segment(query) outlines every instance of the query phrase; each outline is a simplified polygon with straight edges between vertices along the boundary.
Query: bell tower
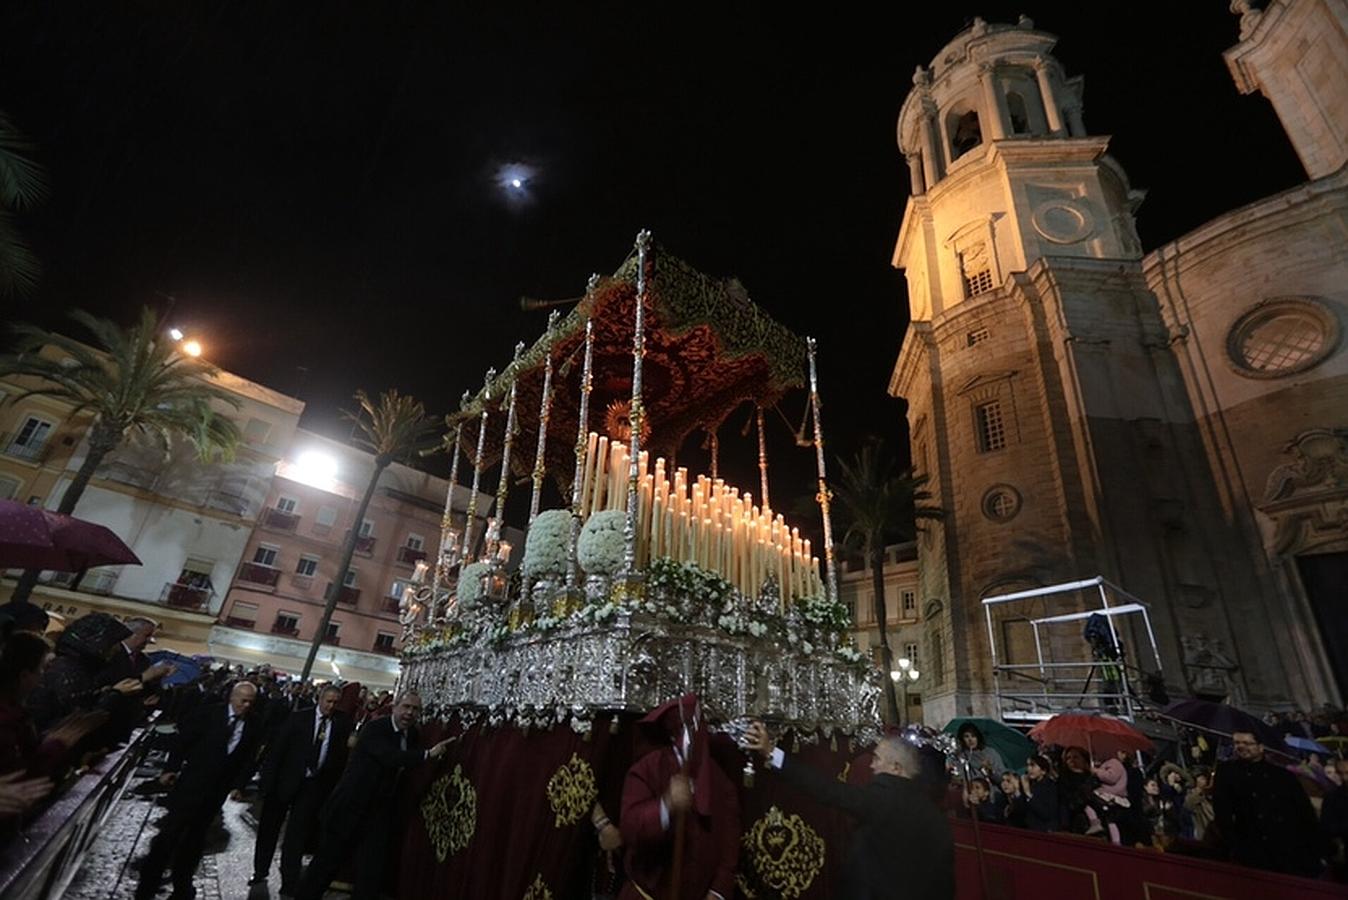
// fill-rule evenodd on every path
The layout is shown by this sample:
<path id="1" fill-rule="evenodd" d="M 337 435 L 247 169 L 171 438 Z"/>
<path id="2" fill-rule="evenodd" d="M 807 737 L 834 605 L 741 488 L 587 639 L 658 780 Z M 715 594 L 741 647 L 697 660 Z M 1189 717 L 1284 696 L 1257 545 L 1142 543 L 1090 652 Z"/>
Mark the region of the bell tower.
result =
<path id="1" fill-rule="evenodd" d="M 1083 117 L 1083 78 L 1066 74 L 1051 53 L 1057 39 L 1023 16 L 1015 25 L 976 21 L 916 72 L 898 120 L 898 141 L 912 185 L 892 261 L 905 272 L 911 318 L 888 389 L 907 401 L 913 463 L 945 514 L 918 539 L 923 644 L 924 705 L 930 718 L 997 713 L 989 633 L 981 598 L 1101 575 L 1150 603 L 1166 680 L 1174 692 L 1188 692 L 1186 648 L 1196 634 L 1228 655 L 1225 686 L 1236 700 L 1271 704 L 1287 697 L 1288 672 L 1265 637 L 1272 627 L 1261 596 L 1270 576 L 1253 561 L 1219 498 L 1173 344 L 1184 337 L 1169 330 L 1145 278 L 1134 215 L 1143 197 L 1108 153 L 1109 137 L 1088 134 Z M 1002 662 L 1034 662 L 1028 630 L 1011 620 L 994 620 Z M 1145 633 L 1123 635 L 1131 652 L 1149 646 Z M 1081 638 L 1073 633 L 1052 639 L 1075 645 Z"/>

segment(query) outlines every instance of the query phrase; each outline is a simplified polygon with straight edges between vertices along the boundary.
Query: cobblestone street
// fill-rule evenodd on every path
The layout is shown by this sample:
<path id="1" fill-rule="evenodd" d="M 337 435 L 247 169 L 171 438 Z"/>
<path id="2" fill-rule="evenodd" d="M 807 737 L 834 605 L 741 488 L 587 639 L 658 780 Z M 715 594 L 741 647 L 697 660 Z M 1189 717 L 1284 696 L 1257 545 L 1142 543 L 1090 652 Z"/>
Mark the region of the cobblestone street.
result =
<path id="1" fill-rule="evenodd" d="M 166 811 L 155 802 L 163 795 L 143 796 L 128 789 L 89 852 L 86 862 L 64 895 L 67 900 L 131 900 L 135 891 L 137 875 L 130 864 L 145 853 L 156 832 L 156 822 Z M 266 894 L 259 889 L 250 893 L 247 883 L 251 876 L 255 823 L 249 803 L 227 801 L 222 811 L 222 827 L 213 831 L 195 881 L 198 900 L 264 900 L 268 897 L 277 898 L 280 880 L 274 863 Z M 133 780 L 132 789 L 157 774 L 157 770 L 142 769 Z M 326 896 L 332 900 L 349 897 L 345 892 L 330 891 Z M 159 897 L 167 897 L 170 892 L 167 873 Z"/>

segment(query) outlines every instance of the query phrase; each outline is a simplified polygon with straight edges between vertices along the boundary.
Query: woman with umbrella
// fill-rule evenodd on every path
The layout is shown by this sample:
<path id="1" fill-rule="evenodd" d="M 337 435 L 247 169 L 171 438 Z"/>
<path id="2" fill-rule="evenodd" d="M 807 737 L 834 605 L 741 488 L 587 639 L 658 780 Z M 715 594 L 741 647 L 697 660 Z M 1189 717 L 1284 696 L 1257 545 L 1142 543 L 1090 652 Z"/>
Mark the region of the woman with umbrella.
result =
<path id="1" fill-rule="evenodd" d="M 966 768 L 969 772 L 980 774 L 995 784 L 1000 778 L 1001 774 L 1007 767 L 998 750 L 988 746 L 981 730 L 972 722 L 967 721 L 959 726 L 956 734 L 958 747 L 957 753 L 961 764 L 957 769 L 956 777 L 964 778 Z"/>

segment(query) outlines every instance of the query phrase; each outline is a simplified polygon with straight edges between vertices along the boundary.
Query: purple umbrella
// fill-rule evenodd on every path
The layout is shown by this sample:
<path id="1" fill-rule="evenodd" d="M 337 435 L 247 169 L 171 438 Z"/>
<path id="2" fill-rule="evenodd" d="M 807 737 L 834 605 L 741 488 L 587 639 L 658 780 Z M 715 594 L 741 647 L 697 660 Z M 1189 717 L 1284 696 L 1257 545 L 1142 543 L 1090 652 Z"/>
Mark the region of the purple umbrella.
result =
<path id="1" fill-rule="evenodd" d="M 140 560 L 128 546 L 109 529 L 101 525 L 12 501 L 0 501 L 0 568 L 28 568 L 45 570 L 78 572 L 98 566 L 120 564 L 141 564 Z"/>

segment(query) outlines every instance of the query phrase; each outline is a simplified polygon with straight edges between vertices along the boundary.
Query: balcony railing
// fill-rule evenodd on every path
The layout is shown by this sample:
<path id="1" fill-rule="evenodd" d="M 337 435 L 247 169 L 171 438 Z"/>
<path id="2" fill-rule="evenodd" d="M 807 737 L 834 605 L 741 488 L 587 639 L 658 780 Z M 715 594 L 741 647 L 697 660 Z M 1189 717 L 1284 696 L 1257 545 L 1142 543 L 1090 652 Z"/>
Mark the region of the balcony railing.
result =
<path id="1" fill-rule="evenodd" d="M 382 613 L 399 614 L 400 610 L 400 600 L 396 598 L 384 598 L 381 608 Z"/>
<path id="2" fill-rule="evenodd" d="M 252 562 L 242 563 L 239 572 L 238 579 L 243 582 L 275 588 L 280 577 L 280 570 L 274 567 Z"/>
<path id="3" fill-rule="evenodd" d="M 372 535 L 357 536 L 355 547 L 355 551 L 362 554 L 371 555 L 374 551 L 376 544 L 376 537 Z"/>
<path id="4" fill-rule="evenodd" d="M 340 646 L 340 636 L 336 635 L 327 635 L 322 638 L 321 643 L 333 646 Z"/>
<path id="5" fill-rule="evenodd" d="M 161 593 L 160 603 L 174 608 L 199 611 L 208 609 L 214 592 L 208 588 L 180 583 L 167 583 Z"/>
<path id="6" fill-rule="evenodd" d="M 426 550 L 407 546 L 402 546 L 398 548 L 396 559 L 398 563 L 408 565 L 413 565 L 425 559 L 427 555 Z"/>
<path id="7" fill-rule="evenodd" d="M 354 606 L 357 602 L 360 595 L 360 589 L 355 587 L 349 587 L 345 586 L 339 587 L 332 583 L 329 583 L 328 590 L 328 596 L 336 590 L 337 602 L 342 604 Z"/>
<path id="8" fill-rule="evenodd" d="M 300 521 L 300 516 L 272 507 L 266 509 L 262 517 L 263 526 L 272 530 L 288 532 L 295 532 Z"/>
<path id="9" fill-rule="evenodd" d="M 242 517 L 248 513 L 249 507 L 249 499 L 243 495 L 219 490 L 215 490 L 208 495 L 205 505 L 210 508 Z"/>
<path id="10" fill-rule="evenodd" d="M 68 572 L 54 573 L 50 578 L 49 583 L 55 586 L 90 594 L 107 595 L 113 592 L 120 573 L 120 569 L 99 569 L 86 572 L 83 578 L 79 578 L 79 574 Z M 74 586 L 78 579 L 78 587 Z"/>
<path id="11" fill-rule="evenodd" d="M 225 620 L 224 624 L 229 627 L 239 628 L 245 630 L 254 630 L 256 626 L 256 620 L 233 616 L 227 616 Z"/>
<path id="12" fill-rule="evenodd" d="M 299 630 L 298 625 L 292 625 L 287 622 L 277 621 L 271 627 L 270 631 L 272 634 L 297 638 L 299 635 Z"/>
<path id="13" fill-rule="evenodd" d="M 11 434 L 2 434 L 0 438 L 0 445 L 3 449 L 4 454 L 11 457 L 32 462 L 40 462 L 48 448 L 48 441 L 44 439 L 36 442 L 19 443 L 15 435 Z"/>
<path id="14" fill-rule="evenodd" d="M 387 655 L 398 655 L 398 650 L 392 643 L 387 644 L 377 641 L 372 648 L 372 652 Z"/>
<path id="15" fill-rule="evenodd" d="M 136 465 L 130 462 L 119 459 L 113 459 L 104 463 L 96 473 L 97 477 L 107 480 L 146 490 L 152 490 L 159 478 L 160 474 L 158 470 Z"/>

